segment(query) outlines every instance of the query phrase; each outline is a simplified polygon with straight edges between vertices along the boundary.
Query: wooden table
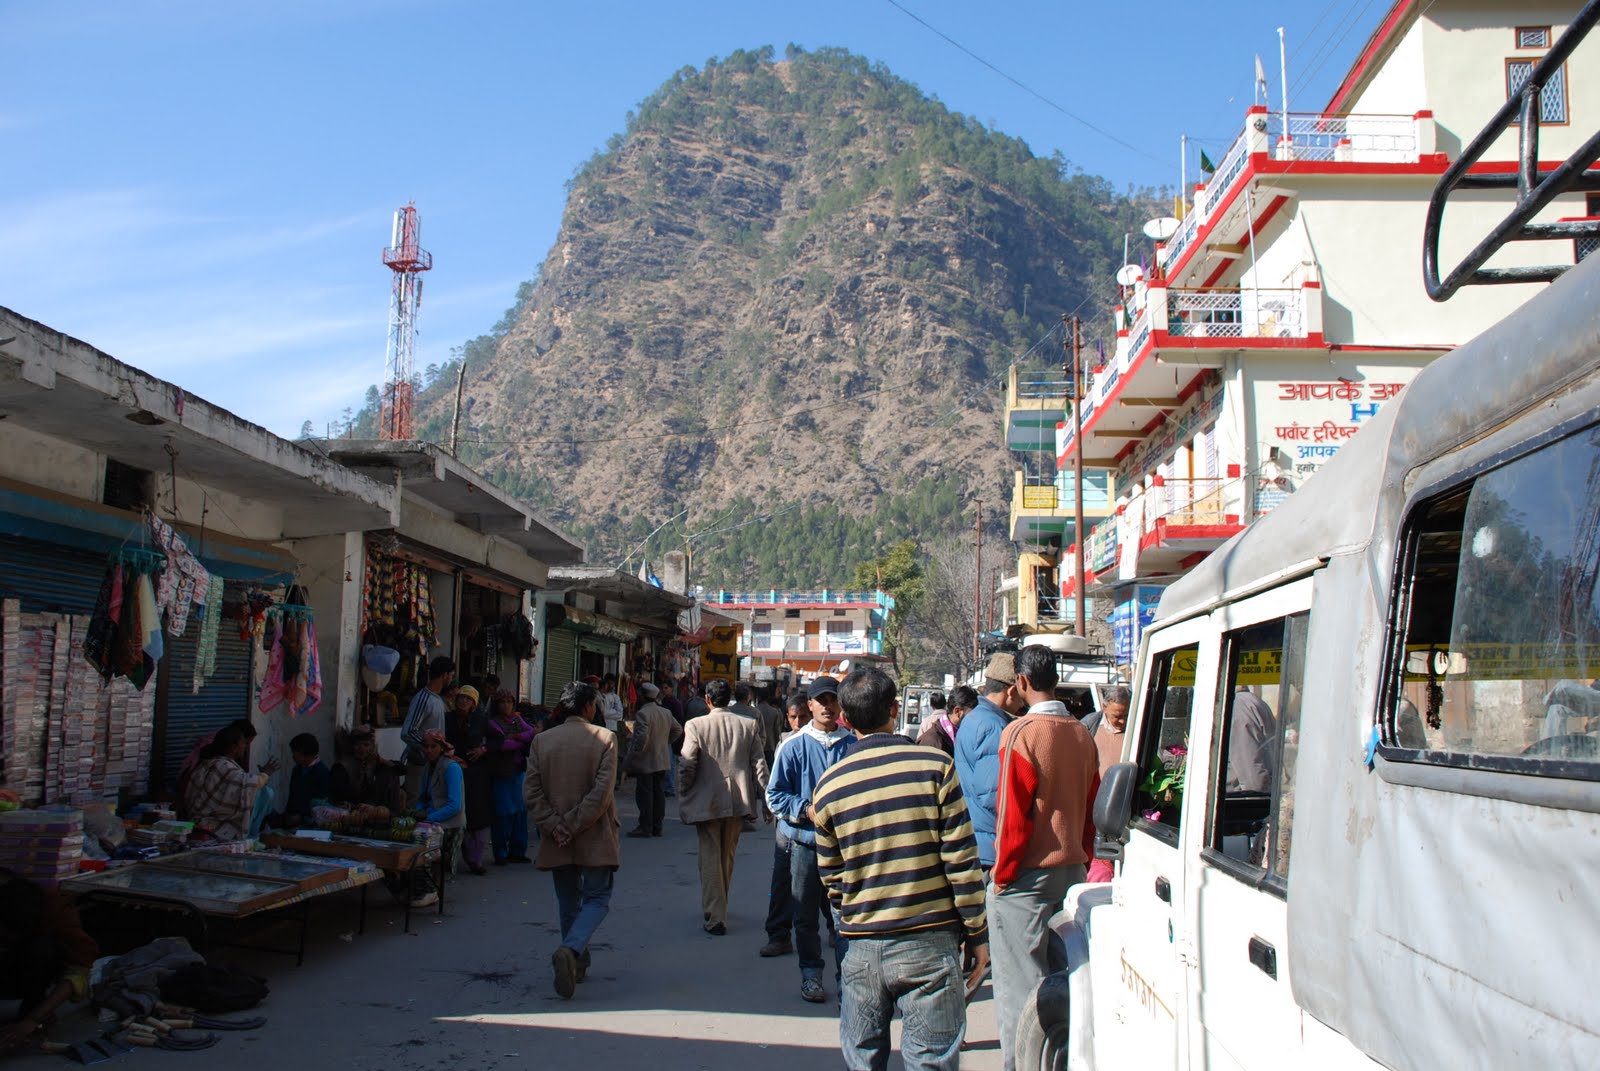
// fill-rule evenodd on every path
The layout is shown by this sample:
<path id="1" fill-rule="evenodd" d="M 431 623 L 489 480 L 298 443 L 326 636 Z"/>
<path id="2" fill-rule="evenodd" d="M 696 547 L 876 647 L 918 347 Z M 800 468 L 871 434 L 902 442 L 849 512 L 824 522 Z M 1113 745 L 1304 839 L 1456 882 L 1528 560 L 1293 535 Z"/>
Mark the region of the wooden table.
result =
<path id="1" fill-rule="evenodd" d="M 405 874 L 407 895 L 404 910 L 403 932 L 408 933 L 415 887 L 415 873 L 418 868 L 433 863 L 437 864 L 436 885 L 438 912 L 442 916 L 445 909 L 445 877 L 446 859 L 442 847 L 442 838 L 424 843 L 395 842 L 335 833 L 322 837 L 311 837 L 289 832 L 264 833 L 263 842 L 273 847 L 307 855 L 353 859 L 370 863 L 383 869 Z M 366 897 L 363 892 L 363 913 Z"/>

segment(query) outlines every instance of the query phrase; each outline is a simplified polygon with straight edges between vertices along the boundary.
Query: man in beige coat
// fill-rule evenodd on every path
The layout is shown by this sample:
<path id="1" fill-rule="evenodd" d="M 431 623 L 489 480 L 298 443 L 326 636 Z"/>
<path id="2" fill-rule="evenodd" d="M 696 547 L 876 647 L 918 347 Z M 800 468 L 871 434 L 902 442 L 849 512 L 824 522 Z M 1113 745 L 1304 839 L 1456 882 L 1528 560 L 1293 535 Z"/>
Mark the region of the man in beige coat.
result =
<path id="1" fill-rule="evenodd" d="M 552 956 L 556 992 L 569 1000 L 590 966 L 589 941 L 609 910 L 614 874 L 620 862 L 619 823 L 614 795 L 617 772 L 617 734 L 592 723 L 597 700 L 593 686 L 574 681 L 565 688 L 552 719 L 554 726 L 538 734 L 531 751 L 524 791 L 530 819 L 542 832 L 536 866 L 552 873 L 560 916 L 561 944 Z"/>
<path id="2" fill-rule="evenodd" d="M 727 899 L 737 845 L 745 820 L 753 820 L 761 812 L 767 773 L 761 729 L 756 721 L 728 710 L 732 689 L 726 681 L 714 679 L 707 682 L 703 692 L 711 712 L 687 722 L 679 770 L 679 799 L 682 820 L 697 827 L 704 930 L 718 936 L 726 934 Z"/>
<path id="3" fill-rule="evenodd" d="M 654 684 L 644 683 L 638 687 L 644 702 L 635 713 L 625 765 L 626 771 L 634 775 L 639 816 L 638 827 L 628 833 L 630 837 L 663 836 L 666 779 L 672 758 L 684 736 L 683 728 L 668 710 L 657 703 L 660 691 Z"/>

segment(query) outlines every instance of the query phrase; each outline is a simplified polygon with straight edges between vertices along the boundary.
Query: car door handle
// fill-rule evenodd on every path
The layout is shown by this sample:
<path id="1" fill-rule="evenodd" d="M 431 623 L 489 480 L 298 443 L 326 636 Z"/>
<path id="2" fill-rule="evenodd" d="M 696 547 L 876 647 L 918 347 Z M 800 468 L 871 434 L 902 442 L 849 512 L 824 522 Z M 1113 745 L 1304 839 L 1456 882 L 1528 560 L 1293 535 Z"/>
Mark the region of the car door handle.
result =
<path id="1" fill-rule="evenodd" d="M 1273 979 L 1277 979 L 1277 965 L 1276 952 L 1274 946 L 1258 936 L 1252 936 L 1249 942 L 1248 949 L 1249 959 L 1251 963 Z"/>
<path id="2" fill-rule="evenodd" d="M 1155 894 L 1159 900 L 1171 904 L 1171 886 L 1169 880 L 1164 877 L 1159 876 L 1155 878 L 1154 887 Z"/>

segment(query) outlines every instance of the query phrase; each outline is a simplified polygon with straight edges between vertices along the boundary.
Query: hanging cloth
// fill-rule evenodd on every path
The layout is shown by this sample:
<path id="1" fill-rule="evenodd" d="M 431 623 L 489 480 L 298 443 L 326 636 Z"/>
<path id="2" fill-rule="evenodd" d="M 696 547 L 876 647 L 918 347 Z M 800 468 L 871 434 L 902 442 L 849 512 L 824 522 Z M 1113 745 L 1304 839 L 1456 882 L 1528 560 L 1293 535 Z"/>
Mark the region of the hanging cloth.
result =
<path id="1" fill-rule="evenodd" d="M 137 581 L 136 594 L 138 599 L 140 625 L 142 633 L 141 649 L 151 669 L 159 663 L 164 653 L 164 641 L 160 612 L 157 608 L 153 581 L 151 574 L 140 574 Z"/>
<path id="2" fill-rule="evenodd" d="M 316 636 L 313 622 L 308 616 L 291 623 L 290 627 L 298 632 L 301 655 L 298 670 L 287 683 L 289 708 L 292 716 L 300 717 L 312 713 L 320 704 L 322 686 Z"/>
<path id="3" fill-rule="evenodd" d="M 104 680 L 110 681 L 114 675 L 113 652 L 117 637 L 118 617 L 120 611 L 122 576 L 120 563 L 113 562 L 108 565 L 96 602 L 84 642 L 83 651 L 85 658 Z"/>
<path id="4" fill-rule="evenodd" d="M 275 615 L 271 625 L 274 629 L 266 677 L 262 685 L 258 706 L 260 712 L 267 713 L 285 702 L 288 694 L 288 688 L 284 673 L 286 658 L 285 632 L 290 622 L 282 616 Z"/>
<path id="5" fill-rule="evenodd" d="M 200 632 L 196 650 L 192 683 L 192 692 L 197 694 L 215 672 L 226 582 L 220 577 L 207 574 L 206 603 L 201 613 Z"/>
<path id="6" fill-rule="evenodd" d="M 167 612 L 167 627 L 174 637 L 185 634 L 191 606 L 197 603 L 203 606 L 208 602 L 210 575 L 190 550 L 180 534 L 169 524 L 152 514 L 148 519 L 156 543 L 166 556 L 166 566 L 156 588 L 156 609 Z"/>

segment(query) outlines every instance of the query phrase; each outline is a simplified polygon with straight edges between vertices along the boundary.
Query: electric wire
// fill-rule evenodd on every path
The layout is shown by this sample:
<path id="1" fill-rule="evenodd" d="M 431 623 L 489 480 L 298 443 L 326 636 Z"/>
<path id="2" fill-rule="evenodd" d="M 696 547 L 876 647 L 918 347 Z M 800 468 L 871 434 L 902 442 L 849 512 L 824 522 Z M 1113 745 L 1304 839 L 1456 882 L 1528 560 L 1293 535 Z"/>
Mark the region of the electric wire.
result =
<path id="1" fill-rule="evenodd" d="M 930 23 L 896 0 L 885 0 L 892 6 L 975 61 L 1061 114 L 1108 140 L 1136 154 L 1159 164 L 1165 162 L 1158 157 L 1122 139 L 1111 132 L 1076 114 L 1018 79 Z"/>

